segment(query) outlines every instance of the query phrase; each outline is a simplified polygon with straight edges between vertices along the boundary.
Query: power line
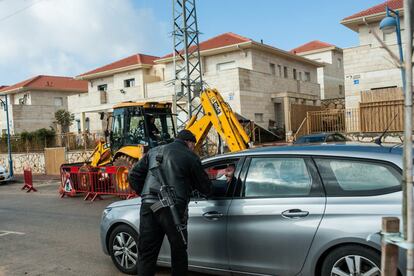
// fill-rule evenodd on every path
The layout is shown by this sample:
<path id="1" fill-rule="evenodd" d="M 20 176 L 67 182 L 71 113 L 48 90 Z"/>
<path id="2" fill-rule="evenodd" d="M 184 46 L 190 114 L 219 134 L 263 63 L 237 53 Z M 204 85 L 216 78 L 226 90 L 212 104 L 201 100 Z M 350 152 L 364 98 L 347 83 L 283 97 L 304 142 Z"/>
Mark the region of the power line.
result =
<path id="1" fill-rule="evenodd" d="M 32 7 L 42 1 L 44 0 L 39 0 L 37 1 L 36 1 L 31 4 L 16 11 L 11 14 L 8 15 L 4 17 L 0 18 L 0 22 L 4 21 L 24 11 Z"/>

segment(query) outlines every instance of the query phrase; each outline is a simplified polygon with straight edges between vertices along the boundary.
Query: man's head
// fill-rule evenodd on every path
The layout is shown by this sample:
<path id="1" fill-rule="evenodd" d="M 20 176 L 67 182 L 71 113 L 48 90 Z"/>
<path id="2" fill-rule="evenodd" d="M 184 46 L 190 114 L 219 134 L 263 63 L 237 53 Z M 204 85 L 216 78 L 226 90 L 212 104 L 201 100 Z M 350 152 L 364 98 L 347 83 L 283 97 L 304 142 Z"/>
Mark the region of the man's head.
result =
<path id="1" fill-rule="evenodd" d="M 235 165 L 233 164 L 229 164 L 225 170 L 225 174 L 227 181 L 227 182 L 231 182 L 234 176 L 235 169 Z"/>
<path id="2" fill-rule="evenodd" d="M 190 150 L 194 151 L 196 140 L 195 136 L 194 135 L 191 131 L 187 130 L 183 130 L 179 132 L 177 136 L 177 139 L 179 139 L 185 142 Z"/>
<path id="3" fill-rule="evenodd" d="M 150 115 L 148 115 L 148 120 L 150 123 L 154 123 L 155 121 L 155 117 Z"/>

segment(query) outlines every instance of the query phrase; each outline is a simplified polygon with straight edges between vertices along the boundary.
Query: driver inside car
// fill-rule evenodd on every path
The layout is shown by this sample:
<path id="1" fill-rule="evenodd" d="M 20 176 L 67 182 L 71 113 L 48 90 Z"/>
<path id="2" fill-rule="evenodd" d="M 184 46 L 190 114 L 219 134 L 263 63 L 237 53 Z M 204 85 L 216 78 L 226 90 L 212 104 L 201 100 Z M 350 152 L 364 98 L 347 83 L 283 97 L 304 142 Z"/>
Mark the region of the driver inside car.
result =
<path id="1" fill-rule="evenodd" d="M 229 164 L 225 170 L 226 183 L 227 188 L 237 179 L 234 177 L 235 169 L 235 165 L 233 164 Z"/>

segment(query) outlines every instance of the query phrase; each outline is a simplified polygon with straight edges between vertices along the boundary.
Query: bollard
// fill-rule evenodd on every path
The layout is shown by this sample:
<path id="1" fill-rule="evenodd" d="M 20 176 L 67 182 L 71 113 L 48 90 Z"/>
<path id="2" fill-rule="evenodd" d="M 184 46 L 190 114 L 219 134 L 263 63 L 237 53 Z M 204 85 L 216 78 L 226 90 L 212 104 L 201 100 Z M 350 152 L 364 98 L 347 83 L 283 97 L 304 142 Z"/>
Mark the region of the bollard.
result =
<path id="1" fill-rule="evenodd" d="M 383 236 L 382 240 L 381 253 L 382 251 L 381 260 L 381 276 L 397 276 L 398 254 L 399 249 L 397 245 L 392 244 L 385 242 Z M 399 226 L 400 222 L 398 218 L 394 217 L 382 217 L 382 235 L 386 235 L 399 233 Z"/>
<path id="2" fill-rule="evenodd" d="M 36 190 L 33 186 L 32 171 L 30 167 L 25 167 L 24 170 L 24 185 L 21 189 L 21 190 L 28 189 L 26 192 L 28 192 L 32 191 L 37 192 L 37 188 Z"/>

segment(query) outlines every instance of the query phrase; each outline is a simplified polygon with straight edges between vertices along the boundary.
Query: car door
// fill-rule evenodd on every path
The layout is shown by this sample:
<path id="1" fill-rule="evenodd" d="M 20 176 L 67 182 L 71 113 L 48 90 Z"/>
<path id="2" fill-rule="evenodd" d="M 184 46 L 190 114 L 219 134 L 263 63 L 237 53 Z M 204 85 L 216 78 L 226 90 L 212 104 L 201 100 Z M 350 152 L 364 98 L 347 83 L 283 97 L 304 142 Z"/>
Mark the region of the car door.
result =
<path id="1" fill-rule="evenodd" d="M 228 258 L 227 245 L 227 214 L 232 198 L 237 180 L 227 183 L 225 174 L 229 166 L 234 166 L 233 178 L 236 179 L 240 173 L 242 160 L 238 158 L 220 159 L 203 165 L 213 183 L 213 194 L 207 199 L 202 195 L 195 193 L 191 199 L 189 205 L 188 236 L 188 247 L 189 265 L 207 267 L 217 269 L 229 269 Z M 170 261 L 169 251 L 170 253 L 168 241 L 164 240 L 160 256 L 164 260 Z"/>
<path id="2" fill-rule="evenodd" d="M 230 266 L 232 270 L 247 273 L 260 273 L 274 275 L 295 275 L 301 270 L 324 212 L 325 206 L 325 198 L 318 173 L 312 160 L 307 157 L 283 156 L 268 156 L 266 157 L 252 157 L 247 159 L 242 173 L 243 181 L 234 198 L 231 204 L 228 215 L 228 245 Z"/>

